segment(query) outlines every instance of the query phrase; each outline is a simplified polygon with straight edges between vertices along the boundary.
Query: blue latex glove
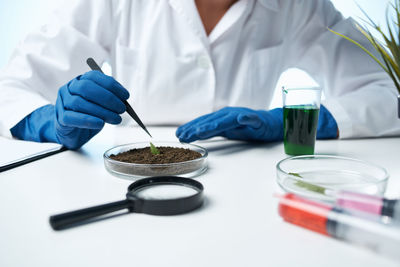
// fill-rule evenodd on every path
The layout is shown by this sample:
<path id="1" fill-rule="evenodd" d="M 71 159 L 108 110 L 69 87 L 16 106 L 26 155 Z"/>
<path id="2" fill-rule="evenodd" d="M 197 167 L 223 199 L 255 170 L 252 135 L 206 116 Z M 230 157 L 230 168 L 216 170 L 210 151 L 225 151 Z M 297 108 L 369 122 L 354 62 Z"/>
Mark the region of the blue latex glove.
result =
<path id="1" fill-rule="evenodd" d="M 55 106 L 49 105 L 39 108 L 26 117 L 10 130 L 12 135 L 20 139 L 43 142 L 56 142 L 61 144 L 70 149 L 77 149 L 88 141 L 102 129 L 105 123 L 115 124 L 119 124 L 122 120 L 119 114 L 125 112 L 125 105 L 122 101 L 129 98 L 129 92 L 113 78 L 105 75 L 98 71 L 91 71 L 79 76 L 60 88 L 58 94 Z"/>
<path id="2" fill-rule="evenodd" d="M 227 107 L 217 111 L 200 117 L 188 123 L 183 125 L 176 130 L 176 135 L 181 142 L 192 142 L 196 140 L 207 139 L 216 136 L 222 136 L 229 139 L 253 141 L 261 141 L 265 142 L 282 140 L 283 136 L 283 113 L 281 108 L 274 109 L 269 111 L 261 110 L 253 110 L 248 108 L 236 107 Z"/>
<path id="3" fill-rule="evenodd" d="M 261 110 L 254 110 L 246 108 L 236 107 L 227 107 L 220 110 L 200 117 L 179 127 L 175 133 L 181 142 L 191 142 L 210 138 L 216 136 L 222 136 L 230 139 L 252 141 L 258 141 L 267 142 L 283 140 L 283 112 L 282 108 L 277 108 L 269 111 Z M 337 138 L 337 125 L 335 119 L 325 107 L 321 105 L 320 114 L 317 131 L 317 138 L 322 139 Z"/>
<path id="4" fill-rule="evenodd" d="M 338 137 L 338 128 L 336 120 L 334 118 L 330 112 L 322 105 L 320 106 L 319 119 L 317 129 L 317 139 L 333 139 Z"/>

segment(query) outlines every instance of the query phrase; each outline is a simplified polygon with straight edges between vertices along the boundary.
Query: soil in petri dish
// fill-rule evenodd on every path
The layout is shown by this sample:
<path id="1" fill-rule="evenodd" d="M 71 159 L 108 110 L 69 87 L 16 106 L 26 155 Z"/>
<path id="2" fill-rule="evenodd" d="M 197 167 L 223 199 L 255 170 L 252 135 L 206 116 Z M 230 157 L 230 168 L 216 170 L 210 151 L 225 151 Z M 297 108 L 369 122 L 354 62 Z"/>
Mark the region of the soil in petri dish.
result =
<path id="1" fill-rule="evenodd" d="M 160 154 L 155 155 L 151 153 L 150 147 L 144 147 L 146 148 L 134 149 L 114 155 L 109 156 L 111 159 L 124 162 L 142 164 L 161 164 L 183 162 L 193 160 L 201 157 L 202 155 L 198 152 L 189 149 L 173 147 L 156 147 L 160 152 Z"/>

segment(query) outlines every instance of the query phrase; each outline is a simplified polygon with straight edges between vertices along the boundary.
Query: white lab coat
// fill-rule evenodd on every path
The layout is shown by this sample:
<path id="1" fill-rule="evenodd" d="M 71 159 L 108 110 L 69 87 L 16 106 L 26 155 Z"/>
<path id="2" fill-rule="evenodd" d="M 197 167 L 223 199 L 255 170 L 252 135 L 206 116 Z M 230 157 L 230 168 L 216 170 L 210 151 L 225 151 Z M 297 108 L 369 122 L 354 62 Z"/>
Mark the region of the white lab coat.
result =
<path id="1" fill-rule="evenodd" d="M 9 63 L 0 73 L 0 129 L 2 135 L 10 135 L 9 129 L 38 107 L 55 102 L 59 87 L 75 77 L 89 70 L 85 62 L 86 58 L 93 57 L 100 63 L 107 61 L 111 64 L 113 76 L 131 92 L 130 102 L 145 124 L 180 124 L 225 106 L 243 106 L 255 109 L 268 109 L 279 76 L 287 68 L 296 67 L 305 70 L 322 86 L 326 96 L 325 105 L 337 121 L 341 138 L 393 135 L 400 134 L 400 121 L 397 117 L 396 90 L 386 74 L 360 49 L 347 41 L 327 31 L 328 27 L 366 43 L 354 26 L 352 19 L 344 19 L 328 0 L 241 0 L 231 7 L 208 37 L 205 32 L 193 0 L 83 0 L 69 1 L 54 16 L 52 20 L 38 31 L 31 34 L 18 46 Z M 133 122 L 124 115 L 123 123 L 128 124 Z"/>

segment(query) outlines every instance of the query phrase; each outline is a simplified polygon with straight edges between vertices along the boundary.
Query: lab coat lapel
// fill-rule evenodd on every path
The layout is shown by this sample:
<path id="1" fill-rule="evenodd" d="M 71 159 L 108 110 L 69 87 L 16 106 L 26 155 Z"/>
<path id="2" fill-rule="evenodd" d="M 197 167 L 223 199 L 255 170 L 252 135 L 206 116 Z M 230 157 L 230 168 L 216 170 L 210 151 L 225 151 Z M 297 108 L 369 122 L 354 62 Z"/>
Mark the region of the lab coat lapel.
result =
<path id="1" fill-rule="evenodd" d="M 215 27 L 210 34 L 208 38 L 209 38 L 210 43 L 213 43 L 238 21 L 242 16 L 246 16 L 249 14 L 250 10 L 249 5 L 254 3 L 254 1 L 246 0 L 239 0 L 229 8 L 229 9 L 226 13 L 221 19 Z"/>
<path id="2" fill-rule="evenodd" d="M 279 0 L 258 0 L 263 6 L 274 11 L 278 11 L 279 9 Z"/>
<path id="3" fill-rule="evenodd" d="M 204 46 L 208 53 L 210 53 L 210 44 L 199 14 L 195 5 L 194 0 L 168 0 L 173 9 L 181 16 L 185 19 L 192 29 L 194 34 L 199 38 L 201 42 Z"/>

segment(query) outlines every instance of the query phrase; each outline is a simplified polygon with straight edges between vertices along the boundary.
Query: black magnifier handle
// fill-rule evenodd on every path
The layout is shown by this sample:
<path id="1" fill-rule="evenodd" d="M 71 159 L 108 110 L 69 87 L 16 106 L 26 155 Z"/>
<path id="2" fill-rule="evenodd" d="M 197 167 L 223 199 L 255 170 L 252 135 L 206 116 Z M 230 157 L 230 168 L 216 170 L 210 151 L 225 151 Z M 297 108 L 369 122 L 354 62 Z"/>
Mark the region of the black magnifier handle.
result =
<path id="1" fill-rule="evenodd" d="M 51 226 L 55 230 L 62 230 L 71 226 L 90 219 L 106 214 L 124 209 L 129 209 L 133 206 L 133 202 L 127 199 L 124 200 L 110 203 L 92 207 L 82 209 L 61 214 L 55 215 L 50 217 L 49 221 Z"/>

